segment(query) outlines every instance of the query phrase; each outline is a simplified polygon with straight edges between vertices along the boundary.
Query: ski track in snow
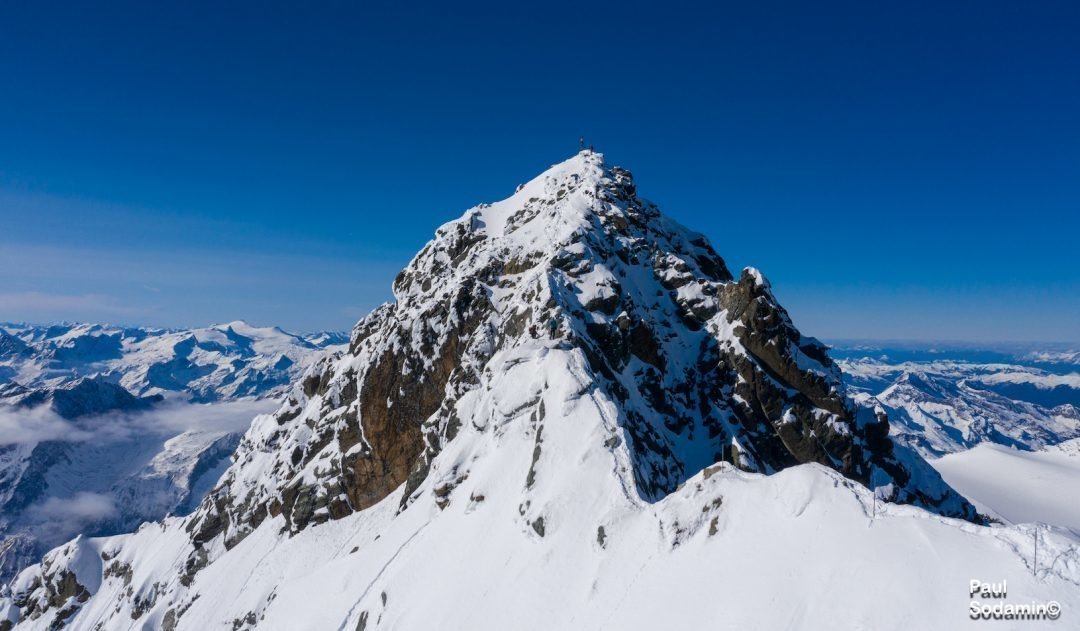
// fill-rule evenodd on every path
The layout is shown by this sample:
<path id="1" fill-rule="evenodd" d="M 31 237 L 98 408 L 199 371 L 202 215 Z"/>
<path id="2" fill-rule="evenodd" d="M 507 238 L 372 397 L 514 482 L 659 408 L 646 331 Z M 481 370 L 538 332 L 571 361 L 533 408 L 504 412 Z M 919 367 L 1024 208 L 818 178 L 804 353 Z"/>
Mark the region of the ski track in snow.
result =
<path id="1" fill-rule="evenodd" d="M 380 580 L 389 567 L 398 557 L 427 527 L 432 522 L 428 521 L 409 536 L 395 551 L 385 563 L 381 566 L 379 570 L 350 608 L 337 631 L 345 631 L 347 625 L 352 619 L 356 609 L 363 603 L 370 591 Z"/>

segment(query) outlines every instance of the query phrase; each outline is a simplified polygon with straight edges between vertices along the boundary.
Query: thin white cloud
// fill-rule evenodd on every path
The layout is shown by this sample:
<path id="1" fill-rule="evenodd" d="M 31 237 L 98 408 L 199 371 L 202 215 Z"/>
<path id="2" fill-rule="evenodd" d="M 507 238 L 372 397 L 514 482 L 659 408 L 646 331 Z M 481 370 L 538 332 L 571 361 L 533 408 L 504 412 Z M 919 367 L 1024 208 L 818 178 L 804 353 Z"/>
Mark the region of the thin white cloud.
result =
<path id="1" fill-rule="evenodd" d="M 167 402 L 145 411 L 131 412 L 110 412 L 105 414 L 82 417 L 73 421 L 62 418 L 46 405 L 29 408 L 20 408 L 0 403 L 0 445 L 22 444 L 30 445 L 49 440 L 101 444 L 121 442 L 136 437 L 154 436 L 169 437 L 189 431 L 214 432 L 244 432 L 255 416 L 273 411 L 279 404 L 272 400 L 240 400 L 207 404 L 197 404 L 179 401 Z"/>
<path id="2" fill-rule="evenodd" d="M 45 405 L 32 408 L 18 408 L 8 405 L 0 404 L 0 445 L 23 444 L 33 444 L 50 440 L 58 440 L 83 441 L 89 439 L 92 435 L 59 416 Z"/>
<path id="3" fill-rule="evenodd" d="M 246 431 L 255 416 L 274 411 L 280 404 L 277 400 L 242 400 L 222 402 L 209 404 L 169 403 L 144 412 L 125 415 L 123 421 L 142 427 L 153 427 L 164 433 L 178 434 L 187 431 L 208 431 L 239 432 Z"/>
<path id="4" fill-rule="evenodd" d="M 65 518 L 83 521 L 99 520 L 115 516 L 118 512 L 113 498 L 105 494 L 86 492 L 79 492 L 75 496 L 67 498 L 50 497 L 38 504 L 32 505 L 27 511 L 27 516 L 33 521 L 37 522 Z"/>
<path id="5" fill-rule="evenodd" d="M 74 449 L 112 449 L 112 453 L 143 453 L 148 445 L 159 445 L 169 438 L 188 432 L 224 433 L 245 431 L 257 415 L 273 411 L 279 404 L 272 400 L 241 400 L 207 404 L 196 404 L 183 401 L 167 401 L 149 410 L 137 412 L 115 412 L 69 420 L 61 418 L 45 404 L 29 409 L 0 404 L 0 445 L 20 443 L 27 452 L 40 441 L 59 440 L 75 444 Z M 88 532 L 124 515 L 113 496 L 105 493 L 82 491 L 70 496 L 60 486 L 45 489 L 46 495 L 17 517 L 19 525 L 30 530 L 35 538 L 47 546 L 57 545 L 81 532 Z M 139 490 L 141 505 L 153 505 L 155 489 L 152 485 Z M 107 475 L 94 483 L 99 492 L 113 482 Z"/>
<path id="6" fill-rule="evenodd" d="M 0 294 L 0 321 L 102 321 L 169 326 L 192 326 L 237 319 L 266 322 L 299 330 L 350 328 L 358 317 L 390 296 L 390 286 L 401 265 L 386 262 L 355 260 L 290 252 L 287 247 L 274 254 L 191 248 L 182 250 L 158 249 L 151 251 L 120 248 L 95 248 L 6 243 L 0 235 Z M 366 306 L 339 316 L 342 303 L 363 305 L 367 297 L 371 302 Z"/>
<path id="7" fill-rule="evenodd" d="M 84 294 L 78 295 L 45 293 L 36 291 L 0 293 L 0 309 L 13 312 L 50 312 L 57 313 L 88 312 L 111 316 L 129 316 L 146 314 L 147 310 L 124 306 L 116 303 L 110 297 L 100 294 Z"/>
<path id="8" fill-rule="evenodd" d="M 23 522 L 33 530 L 35 537 L 47 545 L 56 545 L 71 538 L 73 534 L 83 531 L 89 526 L 117 517 L 119 512 L 113 498 L 104 494 L 89 492 L 80 492 L 70 497 L 49 497 L 39 503 L 29 507 L 23 517 Z"/>

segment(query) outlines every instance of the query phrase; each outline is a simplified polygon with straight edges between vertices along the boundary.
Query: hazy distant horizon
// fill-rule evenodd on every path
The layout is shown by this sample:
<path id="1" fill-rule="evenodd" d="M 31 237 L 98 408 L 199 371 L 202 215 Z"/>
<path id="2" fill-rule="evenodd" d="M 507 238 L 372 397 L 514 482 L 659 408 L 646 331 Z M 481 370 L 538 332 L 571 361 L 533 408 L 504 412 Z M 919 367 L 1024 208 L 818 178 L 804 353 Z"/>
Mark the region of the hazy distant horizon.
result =
<path id="1" fill-rule="evenodd" d="M 945 339 L 883 338 L 850 338 L 812 335 L 804 332 L 805 336 L 814 337 L 832 348 L 852 350 L 859 346 L 872 346 L 884 349 L 930 350 L 936 346 L 944 350 L 973 350 L 1000 351 L 1038 348 L 1044 350 L 1080 350 L 1080 341 L 1058 340 L 979 340 Z M 255 328 L 277 328 L 294 335 L 306 335 L 318 333 L 349 333 L 353 327 L 310 329 L 298 329 L 246 318 L 235 318 L 230 320 L 188 325 L 167 325 L 152 323 L 127 323 L 118 321 L 70 320 L 34 321 L 4 319 L 0 320 L 0 326 L 32 326 L 37 327 L 60 326 L 95 325 L 123 328 L 140 328 L 170 330 L 182 330 L 223 326 L 239 320 Z"/>

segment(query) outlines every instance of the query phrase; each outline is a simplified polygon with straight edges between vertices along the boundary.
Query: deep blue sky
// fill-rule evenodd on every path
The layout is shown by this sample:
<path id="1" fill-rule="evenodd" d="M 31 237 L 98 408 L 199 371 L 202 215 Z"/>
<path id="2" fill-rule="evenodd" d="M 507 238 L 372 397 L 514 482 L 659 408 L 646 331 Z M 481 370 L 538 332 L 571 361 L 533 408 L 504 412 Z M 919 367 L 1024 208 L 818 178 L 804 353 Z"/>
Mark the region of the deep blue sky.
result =
<path id="1" fill-rule="evenodd" d="M 300 330 L 350 327 L 367 309 L 388 298 L 391 278 L 442 224 L 474 204 L 506 197 L 516 185 L 574 152 L 579 134 L 636 175 L 640 191 L 681 222 L 706 234 L 732 267 L 759 266 L 804 332 L 822 337 L 1080 341 L 1080 2 L 999 2 L 647 3 L 422 6 L 410 3 L 156 3 L 5 3 L 0 15 L 0 320 L 93 320 L 195 326 L 238 318 Z"/>

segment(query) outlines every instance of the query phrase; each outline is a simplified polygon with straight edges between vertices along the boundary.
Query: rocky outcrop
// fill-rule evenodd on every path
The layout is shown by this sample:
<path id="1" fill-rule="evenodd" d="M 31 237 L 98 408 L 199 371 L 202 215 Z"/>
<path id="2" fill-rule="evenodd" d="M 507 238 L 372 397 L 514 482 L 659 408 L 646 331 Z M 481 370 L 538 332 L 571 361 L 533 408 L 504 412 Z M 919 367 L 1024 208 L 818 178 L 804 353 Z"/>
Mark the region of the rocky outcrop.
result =
<path id="1" fill-rule="evenodd" d="M 73 568 L 81 565 L 88 574 L 91 566 L 100 571 L 100 560 L 95 557 L 87 565 L 85 557 L 92 554 L 83 544 L 81 537 L 49 553 L 40 565 L 25 573 L 11 587 L 11 596 L 13 604 L 18 607 L 22 618 L 34 620 L 44 615 L 49 615 L 52 621 L 49 628 L 61 628 L 66 622 L 92 594 Z"/>
<path id="2" fill-rule="evenodd" d="M 25 357 L 31 353 L 30 347 L 23 341 L 11 335 L 2 329 L 0 329 L 0 359 L 9 358 Z"/>
<path id="3" fill-rule="evenodd" d="M 160 395 L 136 397 L 119 385 L 99 376 L 81 378 L 54 388 L 25 389 L 6 398 L 4 402 L 19 408 L 28 408 L 47 405 L 57 414 L 63 418 L 70 419 L 116 411 L 128 412 L 146 410 L 163 399 Z"/>

